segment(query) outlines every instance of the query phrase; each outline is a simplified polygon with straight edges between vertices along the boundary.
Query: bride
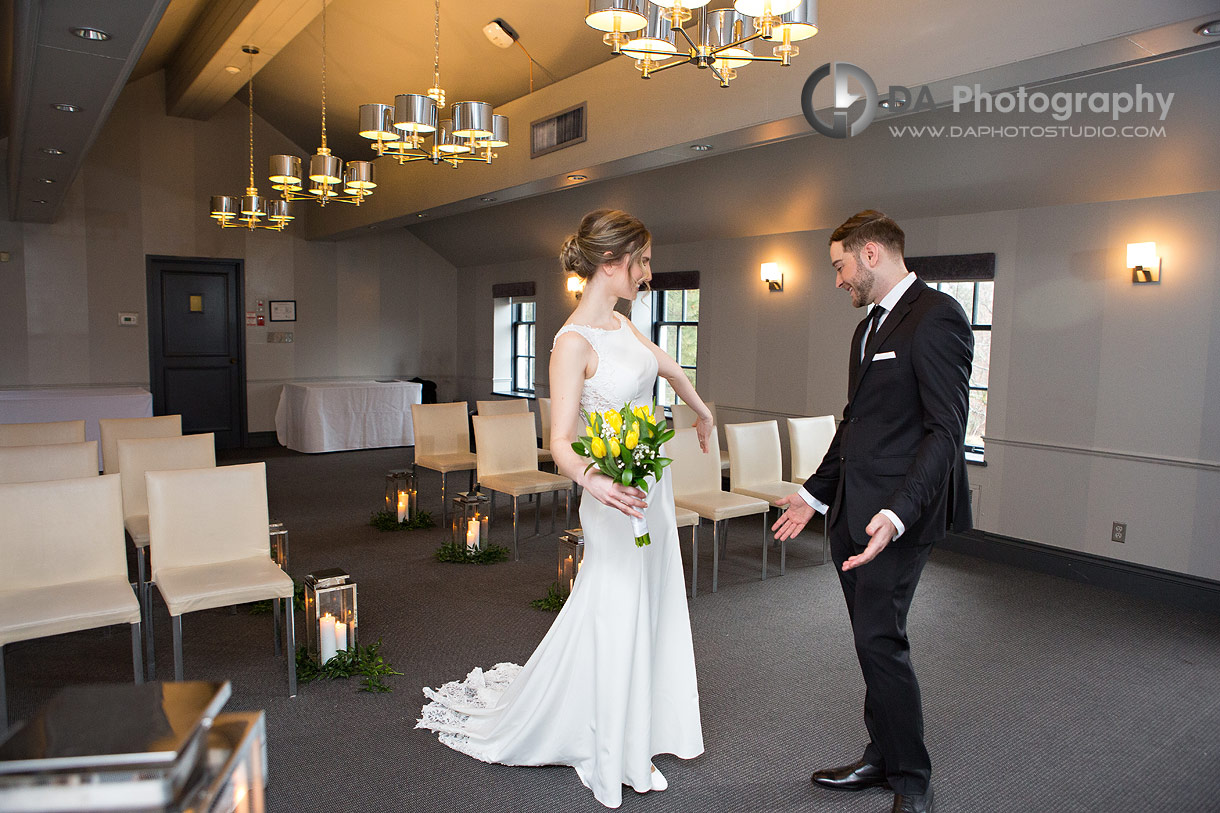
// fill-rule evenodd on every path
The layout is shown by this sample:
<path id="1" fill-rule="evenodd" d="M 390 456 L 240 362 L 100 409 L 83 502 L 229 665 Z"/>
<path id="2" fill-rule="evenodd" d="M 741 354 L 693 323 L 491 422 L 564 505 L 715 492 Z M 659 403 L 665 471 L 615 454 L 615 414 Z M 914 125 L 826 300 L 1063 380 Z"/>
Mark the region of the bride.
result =
<path id="1" fill-rule="evenodd" d="M 585 488 L 580 510 L 586 554 L 567 603 L 524 667 L 504 662 L 486 672 L 476 667 L 465 679 L 424 691 L 429 700 L 417 725 L 440 733 L 440 742 L 483 761 L 512 765 L 570 765 L 599 802 L 612 808 L 620 806 L 624 784 L 639 792 L 666 790 L 667 782 L 651 762 L 654 754 L 669 753 L 688 760 L 703 753 L 693 648 L 668 468 L 647 495 L 590 469 L 571 447 L 585 425 L 580 413 L 651 403 L 658 372 L 698 414 L 697 433 L 704 450 L 712 428 L 711 414 L 679 366 L 613 308 L 619 299 L 631 300 L 650 278 L 651 236 L 642 223 L 624 211 L 598 210 L 583 217 L 578 233 L 567 238 L 560 253 L 564 270 L 584 278 L 584 297 L 555 338 L 550 365 L 552 407 L 551 448 L 558 470 Z M 646 516 L 652 543 L 640 549 L 634 544 L 630 517 Z"/>

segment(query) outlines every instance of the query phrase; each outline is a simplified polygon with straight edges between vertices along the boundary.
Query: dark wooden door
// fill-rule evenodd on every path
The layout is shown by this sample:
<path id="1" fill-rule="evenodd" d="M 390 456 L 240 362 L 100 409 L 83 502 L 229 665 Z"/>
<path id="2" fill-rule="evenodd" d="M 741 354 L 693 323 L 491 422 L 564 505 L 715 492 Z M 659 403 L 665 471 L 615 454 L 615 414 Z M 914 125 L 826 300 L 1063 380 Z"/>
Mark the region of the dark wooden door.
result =
<path id="1" fill-rule="evenodd" d="M 242 261 L 151 256 L 147 260 L 150 381 L 155 415 L 182 414 L 183 433 L 215 432 L 217 448 L 236 448 L 246 445 L 246 388 L 245 384 Z"/>

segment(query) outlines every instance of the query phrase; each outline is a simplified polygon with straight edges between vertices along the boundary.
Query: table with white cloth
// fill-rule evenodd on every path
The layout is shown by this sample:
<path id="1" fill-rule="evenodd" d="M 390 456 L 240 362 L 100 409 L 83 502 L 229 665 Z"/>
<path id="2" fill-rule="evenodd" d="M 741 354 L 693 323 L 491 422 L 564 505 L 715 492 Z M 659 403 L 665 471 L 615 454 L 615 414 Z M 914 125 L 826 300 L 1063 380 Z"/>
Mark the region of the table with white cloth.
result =
<path id="1" fill-rule="evenodd" d="M 323 381 L 291 382 L 284 384 L 275 418 L 277 437 L 280 444 L 295 451 L 313 453 L 414 445 L 413 423 L 411 405 L 422 402 L 422 384 L 408 381 Z"/>
<path id="2" fill-rule="evenodd" d="M 99 419 L 149 417 L 153 415 L 152 395 L 149 390 L 134 386 L 120 387 L 84 387 L 0 390 L 0 423 L 30 423 L 85 420 L 86 440 L 95 440 L 100 442 Z"/>

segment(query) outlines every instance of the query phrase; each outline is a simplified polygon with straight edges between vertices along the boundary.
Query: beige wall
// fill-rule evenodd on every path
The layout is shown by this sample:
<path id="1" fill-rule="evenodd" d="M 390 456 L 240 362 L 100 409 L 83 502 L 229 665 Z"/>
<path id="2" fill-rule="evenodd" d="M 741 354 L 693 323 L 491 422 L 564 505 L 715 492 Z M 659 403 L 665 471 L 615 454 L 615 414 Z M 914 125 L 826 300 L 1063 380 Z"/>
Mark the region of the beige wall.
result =
<path id="1" fill-rule="evenodd" d="M 128 85 L 74 183 L 58 220 L 52 225 L 0 222 L 0 251 L 10 252 L 13 261 L 0 265 L 0 386 L 149 384 L 145 268 L 146 254 L 244 259 L 246 306 L 253 311 L 255 299 L 297 299 L 298 322 L 275 326 L 295 333 L 292 345 L 266 342 L 269 326 L 246 328 L 249 431 L 272 431 L 280 387 L 285 380 L 338 377 L 420 376 L 438 381 L 443 398 L 454 387 L 456 270 L 405 230 L 375 232 L 341 243 L 304 241 L 301 219 L 283 232 L 219 230 L 205 213 L 210 194 L 241 194 L 247 180 L 247 107 L 232 101 L 207 123 L 164 115 L 162 73 Z M 304 153 L 256 117 L 256 181 L 267 194 L 266 156 L 274 152 Z M 117 315 L 121 310 L 140 313 L 140 327 L 119 327 Z M 326 217 L 328 212 L 303 212 L 304 204 L 295 204 L 298 216 Z"/>
<path id="2" fill-rule="evenodd" d="M 996 252 L 997 268 L 986 467 L 971 466 L 971 481 L 980 487 L 978 526 L 994 533 L 1219 580 L 1220 548 L 1214 541 L 1220 508 L 1220 323 L 1212 317 L 1220 307 L 1220 191 L 1158 198 L 995 212 L 904 221 L 910 255 Z M 845 400 L 848 337 L 860 315 L 834 287 L 826 253 L 827 231 L 654 246 L 654 269 L 700 271 L 702 293 L 698 376 L 702 396 L 716 400 L 722 422 L 777 418 L 787 415 L 840 414 Z M 486 397 L 491 381 L 491 284 L 534 279 L 538 284 L 540 393 L 545 394 L 548 344 L 572 306 L 554 259 L 474 268 L 475 320 L 472 345 L 463 349 L 463 397 Z M 1162 285 L 1134 287 L 1125 268 L 1125 243 L 1155 240 L 1165 265 Z M 779 261 L 786 275 L 784 293 L 769 293 L 757 274 L 763 261 Z M 1112 521 L 1128 523 L 1128 542 L 1120 545 L 1109 540 Z"/>

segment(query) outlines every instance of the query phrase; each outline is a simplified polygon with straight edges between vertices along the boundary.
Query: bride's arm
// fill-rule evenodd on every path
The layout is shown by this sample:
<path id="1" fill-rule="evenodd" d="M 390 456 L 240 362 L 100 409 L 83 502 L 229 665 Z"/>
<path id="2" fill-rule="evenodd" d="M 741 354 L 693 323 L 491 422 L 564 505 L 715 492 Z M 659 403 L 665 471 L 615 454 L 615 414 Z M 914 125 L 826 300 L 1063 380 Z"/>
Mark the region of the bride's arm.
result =
<path id="1" fill-rule="evenodd" d="M 677 396 L 696 413 L 697 419 L 695 426 L 702 451 L 707 452 L 710 433 L 714 430 L 711 412 L 699 395 L 681 367 L 675 360 L 642 334 L 630 320 L 623 319 L 624 322 L 656 357 L 658 364 L 658 375 L 666 379 Z"/>
<path id="2" fill-rule="evenodd" d="M 644 509 L 643 493 L 638 489 L 621 485 L 594 469 L 585 471 L 588 461 L 573 450 L 572 444 L 582 432 L 584 424 L 580 414 L 580 399 L 586 376 L 586 369 L 596 361 L 596 356 L 589 343 L 576 333 L 567 333 L 559 337 L 552 352 L 549 369 L 551 401 L 551 452 L 557 469 L 582 487 L 599 501 L 632 516 L 642 517 L 638 509 Z"/>

